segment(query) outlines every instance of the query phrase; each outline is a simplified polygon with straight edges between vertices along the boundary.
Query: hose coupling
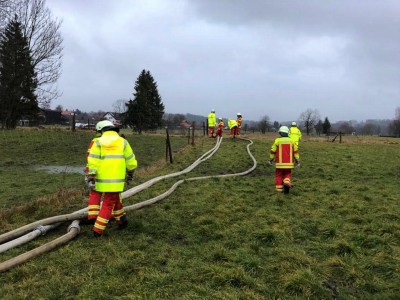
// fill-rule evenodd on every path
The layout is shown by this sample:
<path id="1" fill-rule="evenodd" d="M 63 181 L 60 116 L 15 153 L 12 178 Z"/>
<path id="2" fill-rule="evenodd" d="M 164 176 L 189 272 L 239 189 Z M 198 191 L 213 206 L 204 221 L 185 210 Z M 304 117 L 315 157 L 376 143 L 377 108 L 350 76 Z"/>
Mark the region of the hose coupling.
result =
<path id="1" fill-rule="evenodd" d="M 74 228 L 76 228 L 79 234 L 80 231 L 79 220 L 74 220 L 76 221 L 73 221 L 69 227 L 68 226 L 67 232 L 69 232 Z"/>
<path id="2" fill-rule="evenodd" d="M 37 227 L 33 230 L 39 230 L 41 234 L 41 235 L 45 235 L 47 232 L 47 230 L 45 226 L 41 225 Z"/>

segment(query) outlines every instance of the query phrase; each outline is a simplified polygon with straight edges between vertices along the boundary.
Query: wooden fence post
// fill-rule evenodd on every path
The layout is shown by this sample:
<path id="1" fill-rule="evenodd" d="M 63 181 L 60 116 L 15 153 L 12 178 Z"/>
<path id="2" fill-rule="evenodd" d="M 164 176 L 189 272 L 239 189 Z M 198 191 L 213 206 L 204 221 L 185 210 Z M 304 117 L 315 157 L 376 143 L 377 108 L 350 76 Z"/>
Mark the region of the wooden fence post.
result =
<path id="1" fill-rule="evenodd" d="M 194 144 L 194 139 L 195 127 L 195 123 L 193 120 L 192 125 L 192 143 L 191 143 L 193 147 L 195 143 Z"/>
<path id="2" fill-rule="evenodd" d="M 76 126 L 75 122 L 76 120 L 75 109 L 73 112 L 71 124 L 71 131 L 74 132 L 76 131 Z"/>
<path id="3" fill-rule="evenodd" d="M 169 157 L 170 163 L 173 163 L 172 154 L 172 152 L 170 140 L 168 127 L 164 127 L 166 128 L 166 161 L 168 161 L 168 155 Z"/>

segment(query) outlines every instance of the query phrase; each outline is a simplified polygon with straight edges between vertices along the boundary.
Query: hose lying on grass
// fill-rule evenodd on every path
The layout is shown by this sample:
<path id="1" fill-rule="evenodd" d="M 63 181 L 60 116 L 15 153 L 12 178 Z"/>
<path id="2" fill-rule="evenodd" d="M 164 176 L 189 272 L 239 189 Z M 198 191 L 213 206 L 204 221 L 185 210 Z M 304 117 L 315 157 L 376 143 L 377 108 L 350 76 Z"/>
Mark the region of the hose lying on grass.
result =
<path id="1" fill-rule="evenodd" d="M 59 245 L 67 242 L 75 237 L 79 232 L 79 220 L 74 220 L 70 227 L 68 229 L 68 233 L 61 237 L 37 248 L 0 264 L 0 272 L 4 272 L 12 267 L 22 263 L 38 255 L 51 250 Z M 257 162 L 251 152 L 250 147 L 253 143 L 250 139 L 241 138 L 242 140 L 246 140 L 250 142 L 247 146 L 247 151 L 253 162 L 253 166 L 249 169 L 243 172 L 237 173 L 218 175 L 202 176 L 179 180 L 167 191 L 160 195 L 145 201 L 125 207 L 125 211 L 131 211 L 139 209 L 146 206 L 151 205 L 169 196 L 178 186 L 186 181 L 202 180 L 212 178 L 217 178 L 248 175 L 257 167 Z M 163 179 L 184 174 L 194 169 L 197 165 L 211 157 L 218 149 L 222 141 L 222 138 L 218 138 L 217 142 L 215 147 L 203 155 L 190 166 L 184 170 L 179 172 L 166 175 L 155 178 L 143 184 L 122 193 L 122 197 L 125 198 L 129 197 Z M 77 212 L 82 213 L 84 209 Z"/>
<path id="2" fill-rule="evenodd" d="M 2 253 L 10 249 L 26 243 L 32 240 L 41 235 L 45 235 L 48 231 L 57 227 L 62 223 L 60 222 L 61 223 L 57 223 L 50 225 L 43 226 L 43 225 L 39 226 L 36 228 L 31 232 L 25 235 L 0 245 L 0 253 Z"/>
<path id="3" fill-rule="evenodd" d="M 15 266 L 25 262 L 31 258 L 41 254 L 49 251 L 60 245 L 72 240 L 75 236 L 79 234 L 80 230 L 79 224 L 80 220 L 74 220 L 68 228 L 68 233 L 52 241 L 34 249 L 18 256 L 8 260 L 0 264 L 0 272 L 3 272 Z"/>
<path id="4" fill-rule="evenodd" d="M 42 226 L 60 222 L 70 221 L 87 217 L 87 207 L 78 211 L 68 214 L 56 216 L 51 217 L 44 219 L 31 223 L 9 232 L 4 234 L 0 235 L 0 244 L 11 240 L 17 238 L 26 233 L 37 228 L 38 226 Z M 147 188 L 164 179 L 181 175 L 185 174 L 191 171 L 201 163 L 205 161 L 211 157 L 218 149 L 223 139 L 218 138 L 215 146 L 204 154 L 187 168 L 183 170 L 178 172 L 165 175 L 154 178 L 146 182 L 132 188 L 122 193 L 121 195 L 123 199 L 131 196 Z"/>

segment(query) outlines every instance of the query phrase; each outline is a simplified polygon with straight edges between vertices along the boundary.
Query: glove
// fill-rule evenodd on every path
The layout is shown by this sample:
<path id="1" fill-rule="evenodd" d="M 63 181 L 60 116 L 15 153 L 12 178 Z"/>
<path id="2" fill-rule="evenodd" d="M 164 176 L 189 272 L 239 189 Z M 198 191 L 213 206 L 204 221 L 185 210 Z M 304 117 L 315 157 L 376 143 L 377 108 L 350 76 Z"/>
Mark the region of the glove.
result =
<path id="1" fill-rule="evenodd" d="M 300 161 L 296 159 L 295 162 L 295 167 L 299 167 L 300 165 Z"/>
<path id="2" fill-rule="evenodd" d="M 273 165 L 273 161 L 275 160 L 271 159 L 268 161 L 268 165 L 272 166 Z"/>
<path id="3" fill-rule="evenodd" d="M 95 188 L 95 175 L 91 174 L 92 175 L 88 175 L 87 178 L 87 184 L 90 190 L 94 190 Z"/>
<path id="4" fill-rule="evenodd" d="M 133 170 L 131 171 L 127 171 L 126 182 L 128 185 L 133 181 L 134 170 L 133 172 Z"/>

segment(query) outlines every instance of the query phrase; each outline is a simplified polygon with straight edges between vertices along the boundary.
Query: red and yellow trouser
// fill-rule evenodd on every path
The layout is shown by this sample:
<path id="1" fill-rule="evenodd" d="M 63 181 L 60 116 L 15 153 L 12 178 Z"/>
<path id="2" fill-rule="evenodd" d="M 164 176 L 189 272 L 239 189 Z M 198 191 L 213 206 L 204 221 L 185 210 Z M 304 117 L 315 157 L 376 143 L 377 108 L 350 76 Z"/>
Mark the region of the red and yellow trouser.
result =
<path id="1" fill-rule="evenodd" d="M 100 209 L 100 203 L 103 192 L 98 192 L 94 190 L 91 190 L 89 195 L 88 204 L 88 220 L 96 219 L 99 213 Z"/>
<path id="2" fill-rule="evenodd" d="M 235 126 L 231 128 L 230 131 L 230 135 L 237 135 L 237 128 L 239 127 Z"/>
<path id="3" fill-rule="evenodd" d="M 222 137 L 223 130 L 219 128 L 218 128 L 216 132 L 216 136 L 218 136 Z"/>
<path id="4" fill-rule="evenodd" d="M 284 191 L 283 190 L 283 186 L 285 185 L 289 187 L 291 187 L 291 173 L 292 169 L 282 169 L 276 168 L 275 182 L 276 190 L 280 192 Z"/>
<path id="5" fill-rule="evenodd" d="M 211 137 L 213 135 L 214 131 L 214 126 L 210 126 L 208 129 L 208 135 Z"/>
<path id="6" fill-rule="evenodd" d="M 88 203 L 88 220 L 95 220 L 99 214 L 101 205 L 101 199 L 103 194 L 102 192 L 98 192 L 94 190 L 91 190 L 90 193 Z M 120 215 L 116 212 L 113 209 L 111 218 L 115 218 L 118 221 L 122 215 Z M 120 195 L 120 201 L 122 204 L 122 199 Z"/>
<path id="7" fill-rule="evenodd" d="M 236 135 L 240 135 L 240 133 L 241 127 L 237 127 L 236 134 Z"/>
<path id="8" fill-rule="evenodd" d="M 120 222 L 120 218 L 125 215 L 125 212 L 122 204 L 121 197 L 119 192 L 105 192 L 103 201 L 93 229 L 96 233 L 102 234 L 106 227 L 111 217 L 114 216 L 117 221 Z"/>

